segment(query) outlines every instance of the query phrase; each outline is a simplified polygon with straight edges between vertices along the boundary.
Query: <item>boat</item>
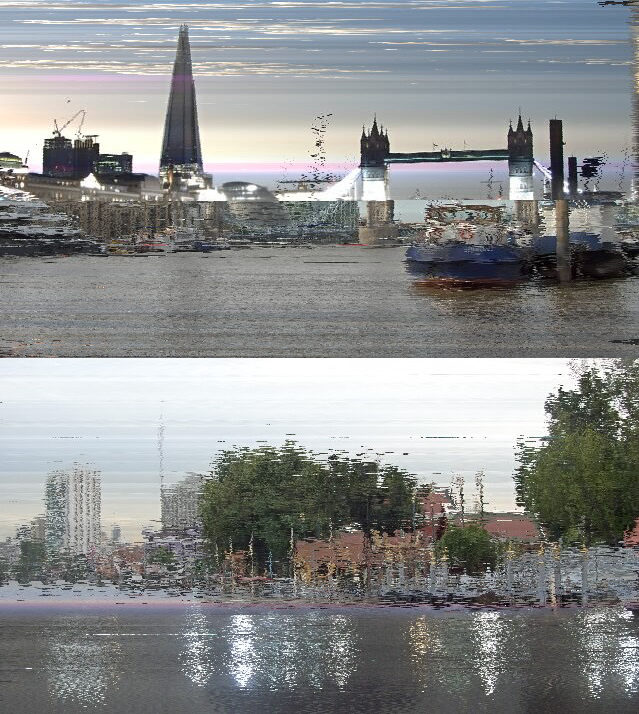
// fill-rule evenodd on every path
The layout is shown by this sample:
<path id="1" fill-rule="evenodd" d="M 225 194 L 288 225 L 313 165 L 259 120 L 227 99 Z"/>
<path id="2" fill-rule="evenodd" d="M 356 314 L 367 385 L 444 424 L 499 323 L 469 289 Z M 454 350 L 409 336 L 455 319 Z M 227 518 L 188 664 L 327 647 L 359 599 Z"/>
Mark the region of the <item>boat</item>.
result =
<path id="1" fill-rule="evenodd" d="M 155 254 L 161 254 L 166 253 L 170 251 L 171 247 L 168 243 L 155 241 L 146 241 L 148 242 L 137 243 L 135 244 L 136 252 L 140 253 Z"/>
<path id="2" fill-rule="evenodd" d="M 512 286 L 528 278 L 530 270 L 525 252 L 519 247 L 511 245 L 460 243 L 448 243 L 446 244 L 413 244 L 406 250 L 406 265 L 408 272 L 431 285 L 462 287 L 471 287 Z"/>
<path id="3" fill-rule="evenodd" d="M 231 246 L 227 243 L 221 242 L 215 242 L 198 240 L 193 242 L 192 246 L 194 251 L 208 253 L 208 252 L 224 250 L 230 250 Z"/>
<path id="4" fill-rule="evenodd" d="M 596 279 L 604 278 L 621 277 L 628 274 L 631 269 L 631 258 L 624 250 L 620 243 L 604 240 L 600 234 L 582 231 L 570 232 L 570 258 L 572 267 L 573 277 L 578 277 Z M 527 247 L 530 252 L 530 258 L 533 269 L 542 277 L 556 277 L 556 267 L 557 237 L 553 235 L 543 235 L 531 239 Z"/>
<path id="5" fill-rule="evenodd" d="M 106 244 L 105 249 L 106 253 L 111 256 L 132 256 L 138 253 L 134 243 L 125 239 L 115 239 Z"/>
<path id="6" fill-rule="evenodd" d="M 459 208 L 454 206 L 434 212 L 431 208 L 424 227 L 419 232 L 406 252 L 406 265 L 408 272 L 420 278 L 420 287 L 440 286 L 465 287 L 497 287 L 512 286 L 528 278 L 530 273 L 530 264 L 526 250 L 518 244 L 519 232 L 492 215 L 485 219 L 470 220 L 464 213 L 461 219 L 449 216 L 450 210 Z"/>

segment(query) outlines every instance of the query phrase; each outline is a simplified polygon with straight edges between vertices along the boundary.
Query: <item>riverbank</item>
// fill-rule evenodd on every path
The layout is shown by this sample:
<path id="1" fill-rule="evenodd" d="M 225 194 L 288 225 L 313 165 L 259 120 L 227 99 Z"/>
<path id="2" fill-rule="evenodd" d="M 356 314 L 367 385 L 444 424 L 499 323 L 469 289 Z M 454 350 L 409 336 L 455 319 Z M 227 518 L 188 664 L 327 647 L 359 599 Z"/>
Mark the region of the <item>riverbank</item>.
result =
<path id="1" fill-rule="evenodd" d="M 213 593 L 197 589 L 179 592 L 167 590 L 134 590 L 110 584 L 90 586 L 54 585 L 41 585 L 25 586 L 11 584 L 0 587 L 0 610 L 42 608 L 55 609 L 128 607 L 139 608 L 143 606 L 178 608 L 196 606 L 211 609 L 265 612 L 281 610 L 302 610 L 369 611 L 401 609 L 424 613 L 489 611 L 508 612 L 528 612 L 570 610 L 592 607 L 612 607 L 638 610 L 639 604 L 633 600 L 590 600 L 584 603 L 574 598 L 545 603 L 511 600 L 483 595 L 474 598 L 434 597 L 423 593 L 423 599 L 387 596 L 357 596 L 335 592 L 332 596 L 320 597 L 270 596 L 256 597 L 247 592 L 233 593 Z"/>

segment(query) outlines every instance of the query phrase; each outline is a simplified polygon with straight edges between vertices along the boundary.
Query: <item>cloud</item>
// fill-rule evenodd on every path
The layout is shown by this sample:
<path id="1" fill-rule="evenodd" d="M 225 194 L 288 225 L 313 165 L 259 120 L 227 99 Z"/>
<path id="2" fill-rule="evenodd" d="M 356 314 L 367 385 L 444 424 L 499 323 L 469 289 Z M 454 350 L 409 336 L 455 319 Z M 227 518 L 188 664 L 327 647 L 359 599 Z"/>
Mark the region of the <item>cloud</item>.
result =
<path id="1" fill-rule="evenodd" d="M 530 39 L 508 38 L 499 38 L 502 42 L 515 43 L 519 45 L 526 46 L 580 46 L 603 45 L 626 45 L 627 41 L 617 40 L 591 39 L 571 39 L 567 38 L 561 39 Z"/>
<path id="2" fill-rule="evenodd" d="M 285 22 L 268 22 L 262 19 L 246 20 L 220 20 L 216 21 L 209 19 L 195 19 L 189 22 L 189 26 L 201 31 L 205 30 L 219 32 L 250 32 L 259 35 L 303 35 L 356 36 L 440 33 L 445 31 L 428 28 L 390 28 L 384 25 L 381 17 L 372 19 L 380 25 L 376 27 L 345 27 L 335 23 L 348 21 L 334 18 L 326 22 L 302 19 Z M 156 26 L 174 30 L 179 23 L 171 18 L 163 17 L 129 18 L 104 18 L 77 18 L 65 20 L 37 19 L 21 19 L 14 22 L 31 25 L 84 25 L 133 26 Z"/>
<path id="3" fill-rule="evenodd" d="M 527 60 L 543 64 L 553 64 L 572 65 L 576 64 L 589 65 L 622 66 L 631 66 L 635 63 L 631 61 L 625 61 L 608 58 L 585 58 L 581 59 L 573 58 L 568 59 L 548 58 L 539 58 L 532 60 Z"/>
<path id="4" fill-rule="evenodd" d="M 182 12 L 200 10 L 210 11 L 217 10 L 239 10 L 265 8 L 274 10 L 283 9 L 298 9 L 316 8 L 334 11 L 345 10 L 358 10 L 407 8 L 419 10 L 442 9 L 465 9 L 490 5 L 504 8 L 505 2 L 497 3 L 493 0 L 359 0 L 350 2 L 298 0 L 265 0 L 261 2 L 255 0 L 251 2 L 209 2 L 193 3 L 167 2 L 129 4 L 125 3 L 109 5 L 109 10 L 140 13 L 147 11 L 177 11 Z M 73 9 L 87 11 L 104 9 L 104 3 L 89 3 L 76 0 L 69 0 L 63 4 L 50 3 L 45 0 L 4 0 L 3 7 L 17 9 L 27 9 L 42 8 L 48 11 L 69 11 Z"/>
<path id="5" fill-rule="evenodd" d="M 304 77 L 312 76 L 340 78 L 354 75 L 371 74 L 384 74 L 390 70 L 372 69 L 364 67 L 349 69 L 334 67 L 318 67 L 305 65 L 270 62 L 255 62 L 210 61 L 193 63 L 194 72 L 198 77 L 263 75 Z M 169 75 L 172 67 L 164 63 L 150 63 L 92 60 L 83 60 L 81 67 L 75 60 L 51 59 L 0 60 L 0 68 L 13 69 L 32 69 L 40 71 L 57 71 L 66 70 L 122 74 L 149 75 Z"/>

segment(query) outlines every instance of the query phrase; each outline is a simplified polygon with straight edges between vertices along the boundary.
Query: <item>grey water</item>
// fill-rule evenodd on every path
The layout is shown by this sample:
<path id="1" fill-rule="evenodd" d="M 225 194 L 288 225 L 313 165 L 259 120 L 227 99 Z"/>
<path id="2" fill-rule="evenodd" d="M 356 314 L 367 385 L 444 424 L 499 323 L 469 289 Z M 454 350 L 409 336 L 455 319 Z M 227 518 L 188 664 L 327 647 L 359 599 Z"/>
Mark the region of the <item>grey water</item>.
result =
<path id="1" fill-rule="evenodd" d="M 639 706 L 639 618 L 621 607 L 564 611 L 518 611 L 435 612 L 406 608 L 352 608 L 284 609 L 251 607 L 102 605 L 20 607 L 20 603 L 0 608 L 2 643 L 0 706 L 13 714 L 97 712 L 166 713 L 296 712 L 314 714 L 336 712 L 395 714 L 473 712 L 617 712 L 636 712 Z"/>
<path id="2" fill-rule="evenodd" d="M 256 247 L 205 254 L 190 253 L 149 256 L 78 256 L 49 258 L 4 258 L 0 264 L 0 355 L 12 357 L 241 356 L 278 357 L 577 357 L 636 356 L 639 352 L 639 277 L 562 285 L 531 282 L 509 289 L 450 290 L 424 287 L 404 270 L 404 247 L 372 248 L 356 246 L 318 245 L 307 247 Z"/>

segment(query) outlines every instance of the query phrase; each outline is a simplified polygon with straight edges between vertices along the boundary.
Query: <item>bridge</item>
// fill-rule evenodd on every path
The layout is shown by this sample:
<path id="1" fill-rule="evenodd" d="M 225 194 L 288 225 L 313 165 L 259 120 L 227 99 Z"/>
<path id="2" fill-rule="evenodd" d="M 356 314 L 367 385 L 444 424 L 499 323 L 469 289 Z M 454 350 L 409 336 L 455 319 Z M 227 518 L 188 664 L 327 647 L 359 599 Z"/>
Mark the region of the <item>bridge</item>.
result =
<path id="1" fill-rule="evenodd" d="M 388 131 L 379 126 L 375 116 L 370 132 L 363 127 L 360 142 L 360 166 L 362 183 L 361 200 L 389 200 L 388 179 L 388 167 L 392 165 L 413 164 L 429 164 L 453 162 L 496 161 L 508 161 L 510 183 L 509 192 L 510 198 L 517 200 L 529 200 L 533 198 L 533 189 L 532 180 L 534 160 L 533 151 L 533 134 L 530 124 L 525 128 L 520 114 L 515 128 L 510 124 L 505 148 L 455 150 L 448 148 L 442 148 L 437 151 L 422 151 L 403 153 L 391 151 Z"/>
<path id="2" fill-rule="evenodd" d="M 443 149 L 439 151 L 408 153 L 389 153 L 383 162 L 387 165 L 392 164 L 404 164 L 427 163 L 483 161 L 505 161 L 509 160 L 509 154 L 508 149 L 466 150 L 457 150 Z"/>
<path id="3" fill-rule="evenodd" d="M 530 124 L 525 128 L 520 114 L 516 127 L 509 126 L 505 148 L 477 149 L 465 148 L 461 150 L 442 148 L 436 151 L 391 152 L 388 131 L 379 126 L 375 116 L 370 132 L 363 127 L 360 142 L 360 166 L 346 175 L 343 179 L 321 191 L 287 194 L 280 197 L 284 200 L 314 200 L 325 201 L 340 200 L 390 201 L 389 178 L 389 167 L 393 165 L 414 164 L 435 164 L 453 162 L 496 161 L 507 161 L 509 170 L 509 197 L 513 200 L 533 200 L 533 168 L 536 164 L 547 179 L 548 171 L 535 161 L 533 154 L 533 134 Z"/>

